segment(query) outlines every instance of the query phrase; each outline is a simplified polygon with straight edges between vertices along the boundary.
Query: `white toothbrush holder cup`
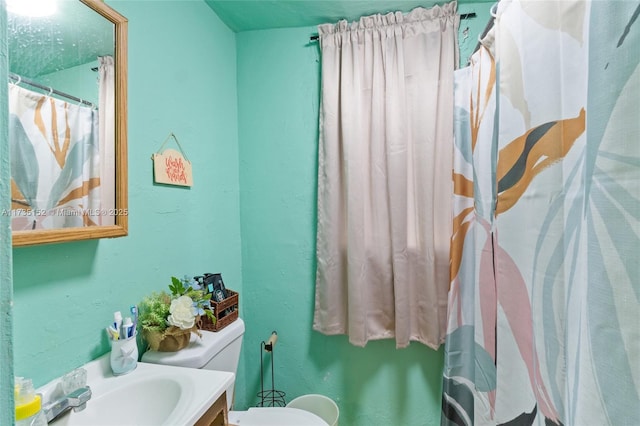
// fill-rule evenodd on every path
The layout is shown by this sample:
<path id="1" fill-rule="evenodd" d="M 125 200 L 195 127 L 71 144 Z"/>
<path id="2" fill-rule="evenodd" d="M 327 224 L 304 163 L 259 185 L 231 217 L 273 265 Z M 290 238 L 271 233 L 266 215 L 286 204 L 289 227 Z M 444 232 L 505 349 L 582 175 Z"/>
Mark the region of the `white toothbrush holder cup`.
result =
<path id="1" fill-rule="evenodd" d="M 138 350 L 136 338 L 137 333 L 133 336 L 126 339 L 114 340 L 111 341 L 112 345 L 110 360 L 110 364 L 114 375 L 123 375 L 132 371 L 137 367 L 138 357 Z"/>

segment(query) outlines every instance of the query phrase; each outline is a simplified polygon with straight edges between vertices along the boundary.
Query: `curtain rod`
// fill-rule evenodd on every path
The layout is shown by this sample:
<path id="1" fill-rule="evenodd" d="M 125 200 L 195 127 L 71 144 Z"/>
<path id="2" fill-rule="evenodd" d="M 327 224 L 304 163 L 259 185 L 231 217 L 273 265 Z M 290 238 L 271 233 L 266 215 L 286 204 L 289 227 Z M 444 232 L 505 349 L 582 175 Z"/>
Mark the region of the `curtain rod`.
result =
<path id="1" fill-rule="evenodd" d="M 477 16 L 475 12 L 471 12 L 473 13 L 469 13 L 460 15 L 460 19 L 464 20 L 465 19 L 475 18 Z M 312 41 L 316 41 L 320 38 L 319 37 L 318 35 L 314 35 L 310 37 L 310 42 Z"/>
<path id="2" fill-rule="evenodd" d="M 9 79 L 14 80 L 17 85 L 24 83 L 33 87 L 43 90 L 48 91 L 49 95 L 54 94 L 76 102 L 79 102 L 94 109 L 95 105 L 88 101 L 79 98 L 61 91 L 40 84 L 34 81 L 20 76 L 14 73 L 9 73 L 8 75 Z"/>

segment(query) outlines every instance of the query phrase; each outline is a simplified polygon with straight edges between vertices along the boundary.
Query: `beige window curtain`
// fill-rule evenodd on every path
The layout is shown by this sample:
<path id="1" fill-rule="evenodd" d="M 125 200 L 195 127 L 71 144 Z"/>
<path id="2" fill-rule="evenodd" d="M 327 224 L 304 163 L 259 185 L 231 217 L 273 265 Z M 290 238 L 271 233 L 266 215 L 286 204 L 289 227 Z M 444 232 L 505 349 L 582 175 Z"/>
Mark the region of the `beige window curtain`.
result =
<path id="1" fill-rule="evenodd" d="M 407 347 L 410 341 L 419 341 L 435 349 L 442 343 L 445 335 L 449 266 L 449 244 L 451 232 L 451 218 L 453 123 L 453 72 L 458 60 L 456 2 L 428 9 L 418 8 L 405 15 L 399 12 L 365 17 L 354 23 L 342 22 L 318 26 L 322 58 L 322 93 L 320 117 L 318 192 L 317 268 L 314 329 L 325 334 L 347 334 L 352 345 L 364 346 L 369 340 L 395 338 L 397 347 Z"/>

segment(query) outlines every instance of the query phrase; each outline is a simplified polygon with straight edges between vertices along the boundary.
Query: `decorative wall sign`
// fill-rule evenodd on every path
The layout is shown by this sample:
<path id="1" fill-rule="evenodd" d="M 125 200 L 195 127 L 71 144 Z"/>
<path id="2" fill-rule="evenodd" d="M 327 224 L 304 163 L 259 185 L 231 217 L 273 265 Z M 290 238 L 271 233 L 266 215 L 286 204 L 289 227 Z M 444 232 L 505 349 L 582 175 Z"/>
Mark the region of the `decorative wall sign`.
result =
<path id="1" fill-rule="evenodd" d="M 170 134 L 159 149 L 159 152 L 153 154 L 152 159 L 154 163 L 154 182 L 164 184 L 183 186 L 193 186 L 192 168 L 191 164 L 174 134 Z M 169 149 L 161 150 L 172 137 L 181 151 L 179 152 L 173 149 Z"/>

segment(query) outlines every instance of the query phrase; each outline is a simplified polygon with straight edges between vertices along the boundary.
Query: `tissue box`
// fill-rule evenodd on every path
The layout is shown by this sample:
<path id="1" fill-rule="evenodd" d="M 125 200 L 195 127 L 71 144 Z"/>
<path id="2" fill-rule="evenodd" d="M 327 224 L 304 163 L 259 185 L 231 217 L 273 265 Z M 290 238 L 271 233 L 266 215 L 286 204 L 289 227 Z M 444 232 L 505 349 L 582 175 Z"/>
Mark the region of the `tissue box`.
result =
<path id="1" fill-rule="evenodd" d="M 216 319 L 215 325 L 207 316 L 202 316 L 198 325 L 198 329 L 216 332 L 230 324 L 238 318 L 239 304 L 239 297 L 238 293 L 227 288 L 226 291 L 227 297 L 219 303 L 211 299 L 210 305 Z"/>

